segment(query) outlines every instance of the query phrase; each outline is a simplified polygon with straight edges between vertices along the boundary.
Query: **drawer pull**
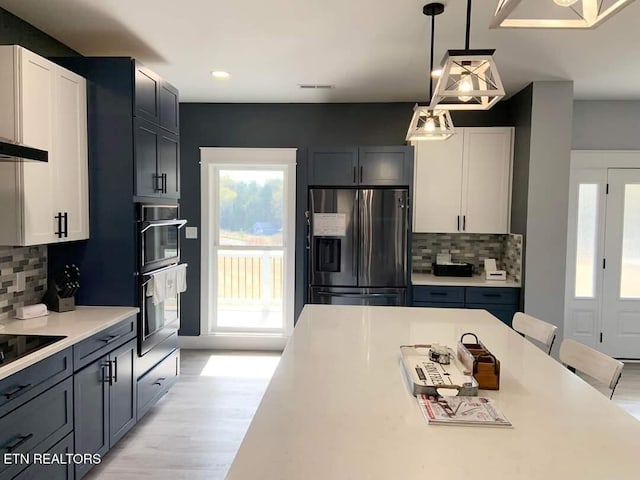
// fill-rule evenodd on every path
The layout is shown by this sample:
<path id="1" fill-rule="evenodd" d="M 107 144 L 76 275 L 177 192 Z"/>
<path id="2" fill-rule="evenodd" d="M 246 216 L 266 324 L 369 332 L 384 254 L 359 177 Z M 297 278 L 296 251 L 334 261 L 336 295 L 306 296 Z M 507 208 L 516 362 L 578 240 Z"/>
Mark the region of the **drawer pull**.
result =
<path id="1" fill-rule="evenodd" d="M 8 400 L 9 400 L 15 397 L 21 392 L 30 387 L 31 387 L 31 384 L 23 384 L 25 385 L 20 385 L 16 387 L 12 390 L 2 394 Z"/>
<path id="2" fill-rule="evenodd" d="M 35 435 L 31 433 L 27 435 L 19 435 L 16 442 L 12 444 L 6 445 L 5 444 L 4 449 L 8 452 L 6 453 L 11 453 L 17 449 L 22 445 L 25 443 Z"/>
<path id="3" fill-rule="evenodd" d="M 448 293 L 446 292 L 430 292 L 430 295 L 435 296 L 448 296 Z"/>
<path id="4" fill-rule="evenodd" d="M 501 296 L 501 294 L 497 293 L 484 293 L 482 294 L 484 297 L 495 298 L 500 298 Z"/>
<path id="5" fill-rule="evenodd" d="M 111 335 L 109 336 L 98 340 L 104 342 L 105 344 L 109 344 L 111 343 L 120 337 L 120 335 Z"/>
<path id="6" fill-rule="evenodd" d="M 161 386 L 163 381 L 167 380 L 166 379 L 165 377 L 161 377 L 163 378 L 160 378 L 155 382 L 152 384 L 155 385 Z"/>

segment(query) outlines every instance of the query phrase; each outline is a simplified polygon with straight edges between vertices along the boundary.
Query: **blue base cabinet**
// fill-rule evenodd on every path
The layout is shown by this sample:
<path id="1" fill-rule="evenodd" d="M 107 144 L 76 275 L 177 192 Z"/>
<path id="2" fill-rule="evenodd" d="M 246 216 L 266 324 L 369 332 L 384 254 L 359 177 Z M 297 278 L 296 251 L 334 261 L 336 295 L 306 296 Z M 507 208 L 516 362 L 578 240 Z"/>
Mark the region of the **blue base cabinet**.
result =
<path id="1" fill-rule="evenodd" d="M 513 316 L 519 309 L 520 288 L 506 287 L 481 287 L 445 286 L 415 285 L 412 290 L 413 296 L 412 306 L 420 307 L 457 308 L 482 309 L 486 310 L 510 327 Z"/>

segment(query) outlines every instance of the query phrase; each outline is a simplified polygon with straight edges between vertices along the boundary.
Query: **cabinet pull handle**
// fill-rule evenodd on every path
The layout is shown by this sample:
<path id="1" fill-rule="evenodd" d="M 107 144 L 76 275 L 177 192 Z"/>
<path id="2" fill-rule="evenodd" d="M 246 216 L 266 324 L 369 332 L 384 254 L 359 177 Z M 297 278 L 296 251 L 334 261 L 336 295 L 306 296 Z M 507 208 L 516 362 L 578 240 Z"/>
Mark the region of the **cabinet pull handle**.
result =
<path id="1" fill-rule="evenodd" d="M 356 166 L 353 166 L 353 182 L 354 184 L 357 183 L 357 170 Z"/>
<path id="2" fill-rule="evenodd" d="M 2 394 L 7 400 L 9 400 L 17 396 L 18 393 L 22 392 L 26 389 L 32 386 L 30 385 L 32 384 L 25 384 L 17 386 L 13 389 Z"/>
<path id="3" fill-rule="evenodd" d="M 102 379 L 102 383 L 109 383 L 111 386 L 112 382 L 111 371 L 110 365 L 111 363 L 110 361 L 106 361 L 101 364 Z M 105 369 L 108 369 L 108 373 L 105 373 Z"/>
<path id="4" fill-rule="evenodd" d="M 498 293 L 483 293 L 482 296 L 485 297 L 494 298 L 498 298 L 502 296 Z"/>
<path id="5" fill-rule="evenodd" d="M 152 384 L 155 385 L 161 386 L 163 381 L 167 380 L 166 379 L 165 377 L 161 377 L 160 379 L 159 377 L 157 381 Z"/>
<path id="6" fill-rule="evenodd" d="M 104 344 L 109 344 L 111 343 L 120 337 L 120 335 L 108 335 L 110 336 L 100 339 L 99 341 L 106 343 Z"/>
<path id="7" fill-rule="evenodd" d="M 118 381 L 118 368 L 117 357 L 114 357 L 113 363 L 114 365 L 114 375 L 113 373 L 114 378 L 114 382 L 117 383 Z"/>
<path id="8" fill-rule="evenodd" d="M 16 442 L 12 444 L 11 443 L 4 446 L 4 449 L 6 449 L 7 453 L 11 453 L 17 449 L 22 445 L 25 443 L 35 435 L 31 432 L 30 434 L 17 436 L 17 442 Z"/>
<path id="9" fill-rule="evenodd" d="M 460 231 L 460 217 L 458 214 L 457 219 L 457 231 Z"/>
<path id="10" fill-rule="evenodd" d="M 154 174 L 152 175 L 153 181 L 153 188 L 154 192 L 161 192 L 163 191 L 162 184 L 162 175 Z M 160 187 L 158 187 L 158 181 L 160 181 Z"/>
<path id="11" fill-rule="evenodd" d="M 430 295 L 435 296 L 448 296 L 448 293 L 446 292 L 430 292 Z"/>
<path id="12" fill-rule="evenodd" d="M 64 212 L 63 219 L 64 217 L 64 237 L 67 238 L 68 236 L 68 212 Z"/>
<path id="13" fill-rule="evenodd" d="M 58 238 L 62 238 L 62 232 L 63 234 L 62 225 L 62 219 L 63 217 L 61 212 L 58 212 L 56 216 L 54 217 L 57 221 L 57 230 L 55 234 Z"/>
<path id="14" fill-rule="evenodd" d="M 464 215 L 463 218 L 463 225 L 462 230 L 465 231 L 466 231 L 466 215 Z"/>
<path id="15" fill-rule="evenodd" d="M 110 361 L 108 361 L 108 375 L 109 385 L 112 386 L 113 384 L 114 377 L 113 374 L 113 363 Z"/>
<path id="16" fill-rule="evenodd" d="M 167 173 L 163 173 L 162 175 L 163 193 L 167 194 Z"/>
<path id="17" fill-rule="evenodd" d="M 362 183 L 363 179 L 363 166 L 360 166 L 360 183 Z"/>

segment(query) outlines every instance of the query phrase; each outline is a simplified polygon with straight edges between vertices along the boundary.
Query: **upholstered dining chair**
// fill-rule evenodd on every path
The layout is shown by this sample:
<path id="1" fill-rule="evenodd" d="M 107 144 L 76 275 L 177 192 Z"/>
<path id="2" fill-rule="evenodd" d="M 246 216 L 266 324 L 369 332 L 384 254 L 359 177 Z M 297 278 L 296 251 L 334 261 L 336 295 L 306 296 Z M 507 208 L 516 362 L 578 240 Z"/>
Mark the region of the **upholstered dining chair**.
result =
<path id="1" fill-rule="evenodd" d="M 564 339 L 560 347 L 559 356 L 561 362 L 575 372 L 576 370 L 585 374 L 608 386 L 611 391 L 610 399 L 612 398 L 617 385 L 620 379 L 624 365 L 622 362 L 596 350 L 571 339 Z"/>
<path id="2" fill-rule="evenodd" d="M 556 335 L 557 327 L 549 323 L 527 314 L 518 311 L 514 316 L 512 322 L 513 329 L 527 337 L 532 338 L 544 345 L 548 354 L 550 354 Z"/>

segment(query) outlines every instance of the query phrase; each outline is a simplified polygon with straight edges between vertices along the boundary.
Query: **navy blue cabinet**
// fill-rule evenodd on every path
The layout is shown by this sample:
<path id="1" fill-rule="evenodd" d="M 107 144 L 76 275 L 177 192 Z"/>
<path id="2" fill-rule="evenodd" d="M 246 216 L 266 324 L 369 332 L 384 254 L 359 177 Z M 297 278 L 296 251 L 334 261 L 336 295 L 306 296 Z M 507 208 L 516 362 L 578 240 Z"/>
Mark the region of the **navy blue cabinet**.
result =
<path id="1" fill-rule="evenodd" d="M 174 134 L 163 129 L 159 126 L 140 118 L 135 118 L 135 189 L 137 196 L 146 197 L 155 197 L 179 199 L 179 137 Z"/>
<path id="2" fill-rule="evenodd" d="M 135 371 L 134 365 L 137 345 L 135 340 L 132 340 L 89 364 L 74 374 L 74 413 L 75 423 L 74 436 L 76 452 L 105 455 L 135 424 L 137 419 L 136 407 L 137 403 Z M 77 480 L 81 478 L 93 467 L 91 463 L 76 465 L 75 475 Z M 82 342 L 77 347 L 82 348 Z"/>
<path id="3" fill-rule="evenodd" d="M 61 65 L 87 78 L 88 82 L 88 91 L 90 190 L 92 197 L 113 199 L 114 190 L 143 201 L 161 199 L 177 200 L 179 196 L 179 91 L 151 70 L 133 59 L 125 57 L 70 57 L 54 59 Z M 120 182 L 119 188 L 110 185 L 111 180 Z M 93 217 L 96 213 L 93 203 L 90 207 Z M 92 223 L 91 231 L 96 232 Z"/>
<path id="4" fill-rule="evenodd" d="M 448 286 L 414 285 L 412 290 L 413 296 L 413 306 L 422 307 L 485 309 L 510 327 L 513 316 L 519 309 L 519 301 L 520 289 L 511 287 L 482 287 Z"/>
<path id="5" fill-rule="evenodd" d="M 412 185 L 413 159 L 413 147 L 403 146 L 382 146 L 384 147 L 318 148 L 310 148 L 308 155 L 308 186 L 408 186 Z"/>
<path id="6" fill-rule="evenodd" d="M 25 403 L 15 410 L 0 418 L 0 458 L 4 458 L 4 454 L 21 454 L 46 452 L 58 442 L 72 432 L 74 426 L 73 409 L 73 383 L 70 377 L 38 396 Z M 19 462 L 11 463 L 0 462 L 0 479 L 10 479 L 14 477 L 28 466 Z"/>

